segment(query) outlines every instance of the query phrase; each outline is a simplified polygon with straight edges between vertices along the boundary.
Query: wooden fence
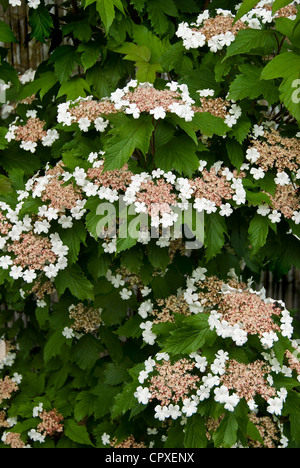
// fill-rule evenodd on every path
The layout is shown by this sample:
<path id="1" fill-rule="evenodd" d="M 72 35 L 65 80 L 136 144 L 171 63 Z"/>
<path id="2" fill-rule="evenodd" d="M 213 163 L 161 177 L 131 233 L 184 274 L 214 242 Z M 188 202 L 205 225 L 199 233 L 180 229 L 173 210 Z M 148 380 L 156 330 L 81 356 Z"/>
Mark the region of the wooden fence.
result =
<path id="1" fill-rule="evenodd" d="M 16 37 L 17 42 L 10 45 L 8 56 L 8 60 L 15 68 L 21 74 L 30 69 L 36 69 L 38 65 L 47 59 L 49 51 L 48 44 L 42 44 L 35 41 L 36 40 L 30 41 L 31 28 L 30 27 L 28 17 L 29 9 L 26 2 L 23 0 L 20 7 L 13 7 L 9 6 L 5 12 L 1 4 L 0 7 L 0 19 L 9 24 Z M 44 2 L 52 5 L 52 12 L 63 17 L 64 11 L 60 6 L 62 4 L 62 0 L 51 1 L 51 0 Z"/>

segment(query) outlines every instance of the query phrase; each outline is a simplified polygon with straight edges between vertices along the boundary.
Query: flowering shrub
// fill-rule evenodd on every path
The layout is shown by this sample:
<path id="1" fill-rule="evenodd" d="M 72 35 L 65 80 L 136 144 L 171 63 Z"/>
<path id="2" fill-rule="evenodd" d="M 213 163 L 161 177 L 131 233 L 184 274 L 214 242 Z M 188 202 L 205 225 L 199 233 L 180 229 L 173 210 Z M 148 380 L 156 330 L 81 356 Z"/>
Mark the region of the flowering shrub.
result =
<path id="1" fill-rule="evenodd" d="M 260 283 L 262 271 L 270 271 L 278 282 L 292 268 L 300 268 L 299 246 L 300 116 L 295 90 L 299 76 L 299 1 L 230 2 L 131 0 L 88 0 L 67 2 L 63 14 L 50 2 L 9 0 L 10 9 L 27 4 L 31 41 L 45 44 L 51 53 L 37 69 L 18 74 L 7 58 L 7 49 L 16 39 L 8 24 L 0 21 L 1 95 L 5 94 L 0 121 L 0 285 L 1 289 L 0 340 L 0 413 L 1 447 L 15 448 L 216 448 L 242 447 L 299 448 L 299 311 L 290 309 L 282 299 L 268 297 Z"/>

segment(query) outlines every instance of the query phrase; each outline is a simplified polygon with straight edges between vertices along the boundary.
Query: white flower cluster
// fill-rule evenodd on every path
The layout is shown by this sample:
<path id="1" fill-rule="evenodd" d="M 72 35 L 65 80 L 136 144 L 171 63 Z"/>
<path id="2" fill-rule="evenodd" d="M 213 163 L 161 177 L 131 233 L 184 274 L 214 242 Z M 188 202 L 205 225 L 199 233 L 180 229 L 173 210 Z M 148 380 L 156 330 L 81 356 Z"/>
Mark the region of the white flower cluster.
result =
<path id="1" fill-rule="evenodd" d="M 41 144 L 45 147 L 51 147 L 55 141 L 59 138 L 59 132 L 55 129 L 48 129 L 45 134 L 41 139 Z M 15 117 L 17 118 L 9 125 L 8 130 L 5 136 L 6 140 L 10 142 L 16 139 L 16 132 L 18 129 L 19 117 Z M 38 142 L 29 138 L 28 139 L 20 141 L 20 148 L 31 153 L 35 153 L 38 146 Z M 34 118 L 38 115 L 36 110 L 29 110 L 26 114 L 26 118 Z"/>
<path id="2" fill-rule="evenodd" d="M 79 96 L 75 101 L 70 100 L 64 103 L 59 104 L 57 110 L 57 122 L 62 124 L 64 126 L 70 126 L 76 121 L 76 117 L 70 113 L 70 108 L 81 102 L 88 101 L 93 101 L 93 96 L 88 96 L 84 98 Z M 105 132 L 109 124 L 109 121 L 104 119 L 99 116 L 93 122 L 87 117 L 83 117 L 78 120 L 79 129 L 84 132 L 86 132 L 93 127 L 94 128 L 101 133 Z"/>
<path id="3" fill-rule="evenodd" d="M 0 202 L 0 208 L 12 226 L 7 235 L 0 236 L 0 244 L 2 252 L 5 254 L 0 257 L 0 267 L 4 270 L 9 270 L 9 275 L 15 280 L 22 278 L 26 283 L 30 284 L 37 278 L 41 271 L 28 268 L 23 269 L 22 267 L 14 264 L 13 255 L 8 254 L 7 248 L 12 242 L 20 240 L 21 234 L 30 232 L 39 234 L 43 231 L 37 228 L 36 221 L 34 224 L 31 218 L 26 214 L 22 220 L 18 216 L 23 204 L 21 201 L 13 211 L 5 202 Z M 63 244 L 58 233 L 53 233 L 49 235 L 49 239 L 52 251 L 57 257 L 55 264 L 45 265 L 42 270 L 46 277 L 51 279 L 56 277 L 60 270 L 64 270 L 67 265 L 68 246 Z"/>
<path id="4" fill-rule="evenodd" d="M 231 30 L 224 33 L 214 35 L 208 39 L 206 37 L 199 29 L 203 25 L 204 21 L 211 18 L 211 13 L 209 10 L 205 10 L 204 12 L 198 15 L 196 22 L 190 25 L 186 22 L 180 23 L 176 33 L 177 37 L 183 39 L 183 43 L 184 47 L 188 50 L 192 49 L 201 48 L 207 45 L 211 52 L 215 53 L 234 42 L 235 38 L 235 34 L 233 34 Z M 217 16 L 230 17 L 234 20 L 234 15 L 230 11 L 221 9 L 217 9 L 216 12 Z"/>
<path id="5" fill-rule="evenodd" d="M 27 4 L 29 8 L 37 9 L 39 6 L 41 2 L 40 0 L 27 0 Z M 22 4 L 21 0 L 9 0 L 9 4 L 13 7 L 17 7 L 22 5 Z"/>
<path id="6" fill-rule="evenodd" d="M 275 0 L 262 0 L 245 15 L 240 20 L 247 22 L 250 28 L 257 29 L 261 29 L 265 25 L 272 23 L 279 15 L 277 11 L 273 16 L 272 10 L 265 7 L 274 5 Z M 296 5 L 300 4 L 300 0 L 291 0 L 290 4 Z M 291 20 L 295 20 L 297 16 L 291 15 L 287 17 Z M 240 5 L 236 5 L 236 9 L 239 9 Z"/>
<path id="7" fill-rule="evenodd" d="M 7 353 L 6 348 L 6 342 L 4 339 L 0 338 L 0 370 L 3 370 L 5 366 L 6 367 L 10 367 L 14 364 L 16 357 L 16 352 L 8 351 Z"/>
<path id="8" fill-rule="evenodd" d="M 235 15 L 230 10 L 226 10 L 219 8 L 214 11 L 206 10 L 202 13 L 198 15 L 196 22 L 189 25 L 187 22 L 180 23 L 176 33 L 177 36 L 183 40 L 183 45 L 187 50 L 200 48 L 207 46 L 211 52 L 216 53 L 224 48 L 230 46 L 235 40 L 236 34 L 232 28 L 222 33 L 210 34 L 207 38 L 202 28 L 206 21 L 218 17 L 230 18 L 234 21 Z M 264 8 L 273 4 L 275 0 L 262 0 L 253 8 L 239 20 L 242 23 L 248 28 L 255 29 L 263 29 L 267 25 L 273 22 L 278 16 L 278 12 L 273 15 L 272 10 Z M 287 18 L 294 20 L 297 16 L 291 15 Z M 299 0 L 290 3 L 299 4 Z M 236 10 L 239 10 L 240 4 L 236 6 Z"/>

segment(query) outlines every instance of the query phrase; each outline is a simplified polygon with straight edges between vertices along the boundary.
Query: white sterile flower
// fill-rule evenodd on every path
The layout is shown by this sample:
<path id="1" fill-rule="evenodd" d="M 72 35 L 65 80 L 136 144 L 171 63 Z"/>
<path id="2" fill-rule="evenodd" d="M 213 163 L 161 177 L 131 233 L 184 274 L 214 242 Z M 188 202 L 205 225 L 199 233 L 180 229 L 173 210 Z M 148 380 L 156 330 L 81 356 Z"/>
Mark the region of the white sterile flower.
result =
<path id="1" fill-rule="evenodd" d="M 166 117 L 166 113 L 165 109 L 161 106 L 150 110 L 150 114 L 153 115 L 154 119 L 158 120 L 159 119 L 164 119 Z"/>
<path id="2" fill-rule="evenodd" d="M 171 112 L 176 114 L 177 115 L 181 118 L 185 119 L 186 122 L 190 122 L 192 121 L 195 114 L 191 106 L 187 105 L 186 104 L 182 105 L 178 103 L 174 103 L 170 105 L 169 108 Z"/>
<path id="3" fill-rule="evenodd" d="M 262 168 L 251 168 L 250 173 L 254 176 L 252 177 L 256 180 L 263 179 L 265 177 L 265 173 Z"/>
<path id="4" fill-rule="evenodd" d="M 127 300 L 131 297 L 132 293 L 133 292 L 127 289 L 128 288 L 124 288 L 120 291 L 120 295 L 123 300 Z"/>
<path id="5" fill-rule="evenodd" d="M 202 172 L 207 165 L 207 161 L 201 160 L 200 159 L 199 164 L 198 171 L 201 172 Z"/>
<path id="6" fill-rule="evenodd" d="M 197 355 L 195 352 L 195 355 L 191 355 L 189 356 L 194 358 L 196 363 L 195 366 L 197 368 L 201 371 L 199 372 L 204 372 L 206 369 L 208 363 L 207 359 L 203 356 Z"/>
<path id="7" fill-rule="evenodd" d="M 144 286 L 144 287 L 141 291 L 142 296 L 145 297 L 150 294 L 152 290 L 148 286 Z"/>
<path id="8" fill-rule="evenodd" d="M 197 402 L 194 400 L 189 399 L 191 398 L 187 398 L 183 400 L 182 414 L 183 412 L 188 418 L 197 412 Z"/>
<path id="9" fill-rule="evenodd" d="M 144 382 L 148 377 L 149 373 L 147 371 L 141 370 L 143 371 L 140 371 L 138 379 L 139 383 L 143 384 Z"/>
<path id="10" fill-rule="evenodd" d="M 96 196 L 98 192 L 99 188 L 98 185 L 91 183 L 93 182 L 88 182 L 83 188 L 83 189 L 85 193 L 88 197 L 92 196 Z"/>
<path id="11" fill-rule="evenodd" d="M 214 390 L 215 397 L 214 398 L 215 401 L 220 403 L 222 404 L 226 402 L 229 396 L 229 392 L 228 388 L 224 385 L 220 386 L 222 387 L 216 387 Z"/>
<path id="12" fill-rule="evenodd" d="M 129 104 L 129 107 L 126 108 L 126 114 L 132 115 L 134 119 L 138 119 L 140 116 L 140 110 L 136 104 L 134 102 L 133 104 Z"/>
<path id="13" fill-rule="evenodd" d="M 278 397 L 273 397 L 275 398 L 270 398 L 267 402 L 269 406 L 267 407 L 267 411 L 271 414 L 273 414 L 277 416 L 280 416 L 282 411 L 283 405 L 283 401 Z"/>
<path id="14" fill-rule="evenodd" d="M 255 148 L 248 148 L 246 152 L 246 159 L 250 161 L 252 164 L 256 163 L 259 158 L 260 158 L 260 154 L 258 150 Z"/>
<path id="15" fill-rule="evenodd" d="M 235 115 L 227 114 L 225 120 L 225 124 L 229 127 L 231 128 L 232 127 L 237 123 L 237 117 Z"/>
<path id="16" fill-rule="evenodd" d="M 100 132 L 104 132 L 108 126 L 109 125 L 109 121 L 107 119 L 106 121 L 101 117 L 97 117 L 94 121 L 94 125 L 96 130 Z"/>
<path id="17" fill-rule="evenodd" d="M 155 407 L 155 411 L 154 418 L 160 420 L 158 421 L 163 421 L 168 418 L 170 417 L 170 413 L 168 408 L 166 406 L 162 406 L 158 405 Z"/>
<path id="18" fill-rule="evenodd" d="M 234 176 L 234 175 L 230 170 L 230 169 L 226 167 L 223 171 L 222 169 L 222 175 L 225 176 L 227 181 L 233 180 Z"/>
<path id="19" fill-rule="evenodd" d="M 47 303 L 43 300 L 37 300 L 36 303 L 37 307 L 42 308 L 46 307 L 47 305 Z"/>
<path id="20" fill-rule="evenodd" d="M 279 223 L 281 220 L 281 215 L 282 217 L 281 213 L 276 210 L 273 210 L 271 214 L 268 215 L 268 217 L 271 221 L 273 223 Z"/>
<path id="21" fill-rule="evenodd" d="M 233 412 L 238 403 L 239 403 L 240 399 L 237 394 L 233 394 L 229 396 L 226 401 L 225 404 L 224 408 L 229 411 L 232 412 Z"/>
<path id="22" fill-rule="evenodd" d="M 210 373 L 203 377 L 203 382 L 205 386 L 211 389 L 212 388 L 219 385 L 220 381 L 219 377 Z"/>
<path id="23" fill-rule="evenodd" d="M 296 212 L 298 211 L 294 211 L 293 214 L 292 219 L 295 223 L 296 225 L 300 224 L 300 211 Z"/>
<path id="24" fill-rule="evenodd" d="M 119 274 L 115 275 L 117 276 L 111 276 L 110 279 L 111 284 L 116 288 L 118 288 L 125 285 L 125 281 L 123 280 L 121 275 Z"/>
<path id="25" fill-rule="evenodd" d="M 86 117 L 85 117 L 78 120 L 79 129 L 84 132 L 86 132 L 88 131 L 91 124 L 91 121 Z"/>
<path id="26" fill-rule="evenodd" d="M 9 3 L 12 7 L 21 6 L 21 0 L 9 0 Z"/>
<path id="27" fill-rule="evenodd" d="M 233 210 L 230 204 L 228 203 L 224 204 L 223 203 L 220 207 L 220 211 L 219 214 L 222 216 L 226 216 L 226 217 L 230 216 L 233 212 Z"/>
<path id="28" fill-rule="evenodd" d="M 274 342 L 278 341 L 279 338 L 278 338 L 277 334 L 271 331 L 272 332 L 264 332 L 261 337 L 260 340 L 260 341 L 262 345 L 265 349 L 269 349 L 273 347 Z"/>
<path id="29" fill-rule="evenodd" d="M 104 445 L 109 445 L 110 443 L 110 435 L 106 434 L 108 433 L 103 433 L 101 437 L 102 443 Z"/>
<path id="30" fill-rule="evenodd" d="M 275 179 L 274 178 L 275 183 L 281 186 L 289 185 L 291 181 L 289 175 L 287 173 L 283 172 L 277 172 L 277 175 Z"/>
<path id="31" fill-rule="evenodd" d="M 196 198 L 194 203 L 193 206 L 196 210 L 200 213 L 206 209 L 207 203 L 207 199 L 205 198 L 200 198 L 202 199 Z"/>
<path id="32" fill-rule="evenodd" d="M 36 142 L 28 141 L 22 141 L 20 144 L 20 148 L 26 151 L 31 151 L 29 152 L 34 153 L 36 149 L 37 145 L 37 143 Z"/>
<path id="33" fill-rule="evenodd" d="M 52 264 L 48 265 L 46 265 L 43 270 L 46 276 L 46 277 L 51 278 L 55 278 L 57 275 L 59 270 L 57 266 Z"/>
<path id="34" fill-rule="evenodd" d="M 204 401 L 204 400 L 209 398 L 210 396 L 210 388 L 204 385 L 201 385 L 197 391 L 197 395 L 200 401 Z"/>
<path id="35" fill-rule="evenodd" d="M 20 374 L 16 372 L 14 372 L 12 377 L 12 381 L 16 383 L 16 384 L 20 384 L 23 378 L 24 377 Z M 15 355 L 12 356 L 15 357 Z"/>
<path id="36" fill-rule="evenodd" d="M 62 227 L 64 229 L 72 228 L 73 224 L 72 217 L 70 216 L 63 215 L 59 218 L 58 222 Z"/>
<path id="37" fill-rule="evenodd" d="M 162 352 L 164 353 L 157 353 L 155 357 L 157 358 L 155 359 L 159 361 L 162 360 L 169 361 L 170 357 L 168 353 Z"/>
<path id="38" fill-rule="evenodd" d="M 169 414 L 172 419 L 175 420 L 180 417 L 182 416 L 182 412 L 180 410 L 179 405 L 177 405 L 169 404 L 168 409 Z"/>
<path id="39" fill-rule="evenodd" d="M 13 263 L 13 262 L 10 256 L 7 255 L 5 256 L 0 257 L 0 268 L 4 269 L 5 270 L 9 269 L 9 265 L 10 267 Z"/>
<path id="40" fill-rule="evenodd" d="M 32 416 L 35 418 L 39 416 L 39 413 L 43 412 L 43 403 L 41 403 L 43 402 L 39 403 L 39 405 L 34 407 L 33 410 Z"/>
<path id="41" fill-rule="evenodd" d="M 134 394 L 134 395 L 138 400 L 138 402 L 144 404 L 144 405 L 148 404 L 150 397 L 151 399 L 151 394 L 148 388 L 146 387 L 139 386 Z"/>
<path id="42" fill-rule="evenodd" d="M 48 130 L 47 131 L 47 135 L 42 138 L 42 144 L 47 147 L 52 146 L 52 145 L 59 137 L 59 133 L 54 129 L 50 129 Z"/>
<path id="43" fill-rule="evenodd" d="M 70 339 L 72 339 L 75 335 L 73 329 L 69 327 L 65 327 L 62 332 L 62 334 L 65 338 Z"/>
<path id="44" fill-rule="evenodd" d="M 39 441 L 37 442 L 43 443 L 45 440 L 45 436 L 44 436 L 39 432 L 35 429 L 31 429 L 28 433 L 29 438 L 34 441 Z"/>
<path id="45" fill-rule="evenodd" d="M 37 9 L 40 4 L 40 0 L 28 0 L 28 4 L 29 8 Z"/>
<path id="46" fill-rule="evenodd" d="M 204 210 L 209 214 L 210 214 L 217 211 L 217 206 L 214 201 L 208 200 L 206 200 L 206 202 Z"/>
<path id="47" fill-rule="evenodd" d="M 21 266 L 17 266 L 15 264 L 11 269 L 9 273 L 9 274 L 12 278 L 16 280 L 22 277 L 23 275 L 23 271 Z"/>
<path id="48" fill-rule="evenodd" d="M 198 94 L 199 92 L 200 97 L 213 97 L 215 93 L 216 92 L 212 89 L 206 88 L 208 89 L 202 89 L 197 91 Z"/>
<path id="49" fill-rule="evenodd" d="M 237 325 L 233 327 L 232 340 L 235 342 L 237 346 L 241 346 L 247 342 L 247 332 L 246 332 L 239 327 L 239 325 Z"/>
<path id="50" fill-rule="evenodd" d="M 265 131 L 264 132 L 264 127 L 262 126 L 258 126 L 260 125 L 255 124 L 253 128 L 253 134 L 254 138 L 257 138 L 264 135 Z"/>
<path id="51" fill-rule="evenodd" d="M 148 313 L 151 313 L 153 310 L 153 305 L 150 299 L 146 300 L 148 301 L 143 302 L 140 306 L 138 310 L 138 314 L 144 319 L 148 317 Z"/>
<path id="52" fill-rule="evenodd" d="M 257 213 L 262 216 L 267 216 L 269 214 L 271 210 L 268 205 L 262 204 L 261 206 L 260 204 L 257 210 Z"/>
<path id="53" fill-rule="evenodd" d="M 34 270 L 30 269 L 23 271 L 23 278 L 25 282 L 29 284 L 33 282 L 37 277 L 37 275 Z"/>
<path id="54" fill-rule="evenodd" d="M 45 219 L 42 221 L 36 221 L 34 224 L 34 233 L 40 234 L 41 233 L 45 233 L 47 234 L 50 228 L 50 223 L 46 220 Z"/>
<path id="55" fill-rule="evenodd" d="M 161 237 L 156 241 L 156 245 L 160 247 L 161 248 L 168 247 L 170 244 L 170 240 L 169 238 L 165 238 Z"/>
<path id="56" fill-rule="evenodd" d="M 98 153 L 96 152 L 91 152 L 88 157 L 88 159 L 87 157 L 88 162 L 92 163 L 96 160 L 98 159 Z"/>
<path id="57" fill-rule="evenodd" d="M 141 202 L 137 201 L 134 203 L 135 207 L 135 212 L 138 213 L 146 213 L 147 211 L 147 207 L 145 203 L 146 202 Z"/>

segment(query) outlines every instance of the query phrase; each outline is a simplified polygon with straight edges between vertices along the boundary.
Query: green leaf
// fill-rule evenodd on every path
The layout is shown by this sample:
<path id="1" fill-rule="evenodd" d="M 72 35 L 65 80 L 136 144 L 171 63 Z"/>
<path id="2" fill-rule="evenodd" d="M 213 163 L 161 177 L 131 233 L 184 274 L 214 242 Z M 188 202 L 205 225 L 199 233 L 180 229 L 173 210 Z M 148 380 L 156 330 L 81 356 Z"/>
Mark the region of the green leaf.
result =
<path id="1" fill-rule="evenodd" d="M 66 338 L 62 335 L 62 330 L 57 330 L 51 335 L 49 339 L 46 343 L 44 349 L 44 358 L 46 362 L 50 360 L 52 357 L 57 356 L 60 352 L 62 345 L 66 342 Z"/>
<path id="2" fill-rule="evenodd" d="M 68 258 L 68 263 L 71 264 L 75 263 L 78 259 L 78 255 L 80 251 L 81 244 L 85 244 L 87 233 L 86 229 L 83 223 L 79 221 L 75 221 L 72 229 L 65 229 L 61 231 L 60 236 L 63 244 L 69 247 Z"/>
<path id="3" fill-rule="evenodd" d="M 271 105 L 275 103 L 279 98 L 278 86 L 276 87 L 268 81 L 260 79 L 262 69 L 248 64 L 239 67 L 242 74 L 238 75 L 231 84 L 229 92 L 229 98 L 235 100 L 241 100 L 245 98 L 254 99 L 261 97 L 265 98 L 269 103 Z"/>
<path id="4" fill-rule="evenodd" d="M 193 141 L 188 137 L 183 135 L 180 137 L 173 137 L 168 143 L 158 147 L 155 153 L 155 161 L 158 168 L 167 171 L 175 170 L 190 177 L 199 168 L 199 160 L 196 154 L 197 147 Z"/>
<path id="5" fill-rule="evenodd" d="M 272 8 L 272 13 L 273 15 L 280 9 L 292 3 L 292 1 L 290 0 L 275 0 L 275 1 Z"/>
<path id="6" fill-rule="evenodd" d="M 120 389 L 119 387 L 113 387 L 107 384 L 101 383 L 96 386 L 92 389 L 92 393 L 96 398 L 94 402 L 94 415 L 97 420 L 101 418 L 110 412 L 116 396 L 119 393 Z"/>
<path id="7" fill-rule="evenodd" d="M 268 236 L 269 230 L 269 226 L 268 219 L 258 214 L 256 214 L 252 219 L 250 223 L 248 231 L 249 233 L 249 238 L 251 243 L 253 255 L 255 255 L 265 244 Z"/>
<path id="8" fill-rule="evenodd" d="M 17 40 L 12 30 L 11 30 L 9 25 L 3 21 L 0 21 L 0 42 L 8 43 L 9 42 L 17 42 Z"/>
<path id="9" fill-rule="evenodd" d="M 71 34 L 77 39 L 82 42 L 87 42 L 91 39 L 92 33 L 92 29 L 89 22 L 88 18 L 86 18 L 79 20 L 70 22 L 64 25 L 63 25 L 61 29 L 64 36 Z"/>
<path id="10" fill-rule="evenodd" d="M 273 31 L 269 30 L 246 29 L 239 31 L 234 42 L 227 48 L 227 52 L 224 61 L 230 57 L 243 54 L 265 55 L 268 53 L 274 53 L 274 50 L 277 50 L 277 44 L 276 37 Z"/>
<path id="11" fill-rule="evenodd" d="M 48 10 L 42 3 L 37 9 L 30 8 L 29 13 L 29 23 L 32 29 L 31 34 L 31 38 L 35 38 L 38 41 L 44 43 L 49 37 L 53 28 L 53 23 L 52 18 Z"/>
<path id="12" fill-rule="evenodd" d="M 221 136 L 226 134 L 229 129 L 227 125 L 224 122 L 222 118 L 213 115 L 207 112 L 199 112 L 194 115 L 192 123 L 193 123 L 195 130 L 199 130 L 203 134 L 207 136 L 217 135 Z"/>
<path id="13" fill-rule="evenodd" d="M 59 272 L 55 280 L 55 282 L 58 294 L 62 295 L 68 288 L 72 294 L 80 300 L 89 299 L 93 298 L 93 286 L 90 282 L 84 275 L 79 265 L 75 264 L 67 267 L 66 269 Z"/>
<path id="14" fill-rule="evenodd" d="M 300 125 L 300 68 L 297 74 L 284 78 L 283 81 L 279 87 L 280 98 L 291 115 L 293 115 Z"/>
<path id="15" fill-rule="evenodd" d="M 219 253 L 220 253 L 225 242 L 225 235 L 227 232 L 226 222 L 225 222 L 224 218 L 217 213 L 211 213 L 205 217 L 205 236 L 206 258 L 207 260 L 211 260 L 214 257 Z"/>
<path id="16" fill-rule="evenodd" d="M 96 5 L 97 10 L 104 24 L 106 31 L 108 32 L 111 25 L 115 17 L 115 15 L 114 0 L 97 0 Z"/>
<path id="17" fill-rule="evenodd" d="M 235 18 L 235 22 L 246 14 L 260 2 L 257 0 L 243 0 L 242 4 L 241 5 Z"/>
<path id="18" fill-rule="evenodd" d="M 60 82 L 62 83 L 67 81 L 71 75 L 76 65 L 80 64 L 80 57 L 74 46 L 70 45 L 62 45 L 57 48 L 54 51 L 50 56 L 49 63 L 54 63 L 54 67 L 55 73 Z"/>
<path id="19" fill-rule="evenodd" d="M 132 43 L 126 42 L 128 43 L 125 43 L 115 51 L 119 52 L 118 53 L 126 54 L 125 55 L 124 59 L 136 62 L 149 62 L 151 58 L 151 53 L 150 49 L 146 46 L 145 45 L 139 46 L 133 43 Z"/>
<path id="20" fill-rule="evenodd" d="M 110 139 L 105 146 L 105 159 L 104 170 L 111 170 L 123 167 L 128 161 L 132 155 L 135 149 L 139 149 L 145 156 L 148 150 L 153 129 L 152 119 L 147 116 L 141 115 L 137 120 L 124 116 L 123 122 L 119 128 L 117 134 Z"/>
<path id="21" fill-rule="evenodd" d="M 99 354 L 104 350 L 99 340 L 94 336 L 90 334 L 86 334 L 82 336 L 72 348 L 72 359 L 80 368 L 84 370 L 91 369 L 95 364 L 99 358 Z"/>
<path id="22" fill-rule="evenodd" d="M 228 155 L 229 158 L 234 167 L 238 169 L 239 170 L 244 161 L 244 152 L 242 146 L 237 142 L 235 140 L 227 139 L 226 143 L 226 147 Z"/>
<path id="23" fill-rule="evenodd" d="M 268 80 L 281 77 L 287 78 L 292 75 L 299 76 L 300 74 L 300 55 L 293 52 L 285 52 L 279 55 L 278 55 L 269 62 L 263 70 L 261 74 L 261 79 Z"/>
<path id="24" fill-rule="evenodd" d="M 192 316 L 189 320 L 185 320 L 183 326 L 171 332 L 169 337 L 166 341 L 163 350 L 174 355 L 183 354 L 189 354 L 196 351 L 205 345 L 211 346 L 214 342 L 216 338 L 216 334 L 209 327 L 207 314 L 198 314 L 202 316 Z"/>
<path id="25" fill-rule="evenodd" d="M 206 435 L 207 430 L 206 425 L 204 420 L 201 416 L 196 414 L 191 417 L 188 421 L 185 427 L 184 446 L 186 448 L 206 448 L 208 441 Z"/>
<path id="26" fill-rule="evenodd" d="M 170 20 L 169 16 L 174 17 L 178 17 L 178 12 L 175 4 L 173 0 L 165 0 L 162 2 L 159 0 L 152 0 L 148 4 L 147 8 L 150 21 L 154 30 L 158 35 L 162 35 L 166 33 L 170 26 Z"/>
<path id="27" fill-rule="evenodd" d="M 98 43 L 94 42 L 91 42 L 87 44 L 80 44 L 77 51 L 81 53 L 81 62 L 83 66 L 85 71 L 90 68 L 96 63 L 100 56 L 100 48 Z"/>
<path id="28" fill-rule="evenodd" d="M 66 96 L 66 100 L 75 100 L 80 97 L 86 97 L 86 90 L 89 94 L 90 92 L 90 88 L 88 83 L 82 78 L 74 78 L 62 84 L 58 92 L 57 97 Z"/>
<path id="29" fill-rule="evenodd" d="M 213 434 L 212 437 L 214 441 L 215 448 L 230 448 L 236 443 L 237 439 L 238 424 L 235 418 L 235 414 L 227 414 L 217 429 Z"/>
<path id="30" fill-rule="evenodd" d="M 93 444 L 90 439 L 90 437 L 85 426 L 77 423 L 72 419 L 65 419 L 64 422 L 64 434 L 71 440 L 77 443 L 84 445 L 93 446 Z"/>
<path id="31" fill-rule="evenodd" d="M 40 74 L 38 78 L 36 78 L 31 82 L 25 85 L 20 92 L 17 99 L 21 100 L 31 96 L 34 94 L 40 94 L 40 98 L 42 99 L 48 91 L 54 87 L 57 82 L 57 78 L 54 72 L 51 71 Z"/>

